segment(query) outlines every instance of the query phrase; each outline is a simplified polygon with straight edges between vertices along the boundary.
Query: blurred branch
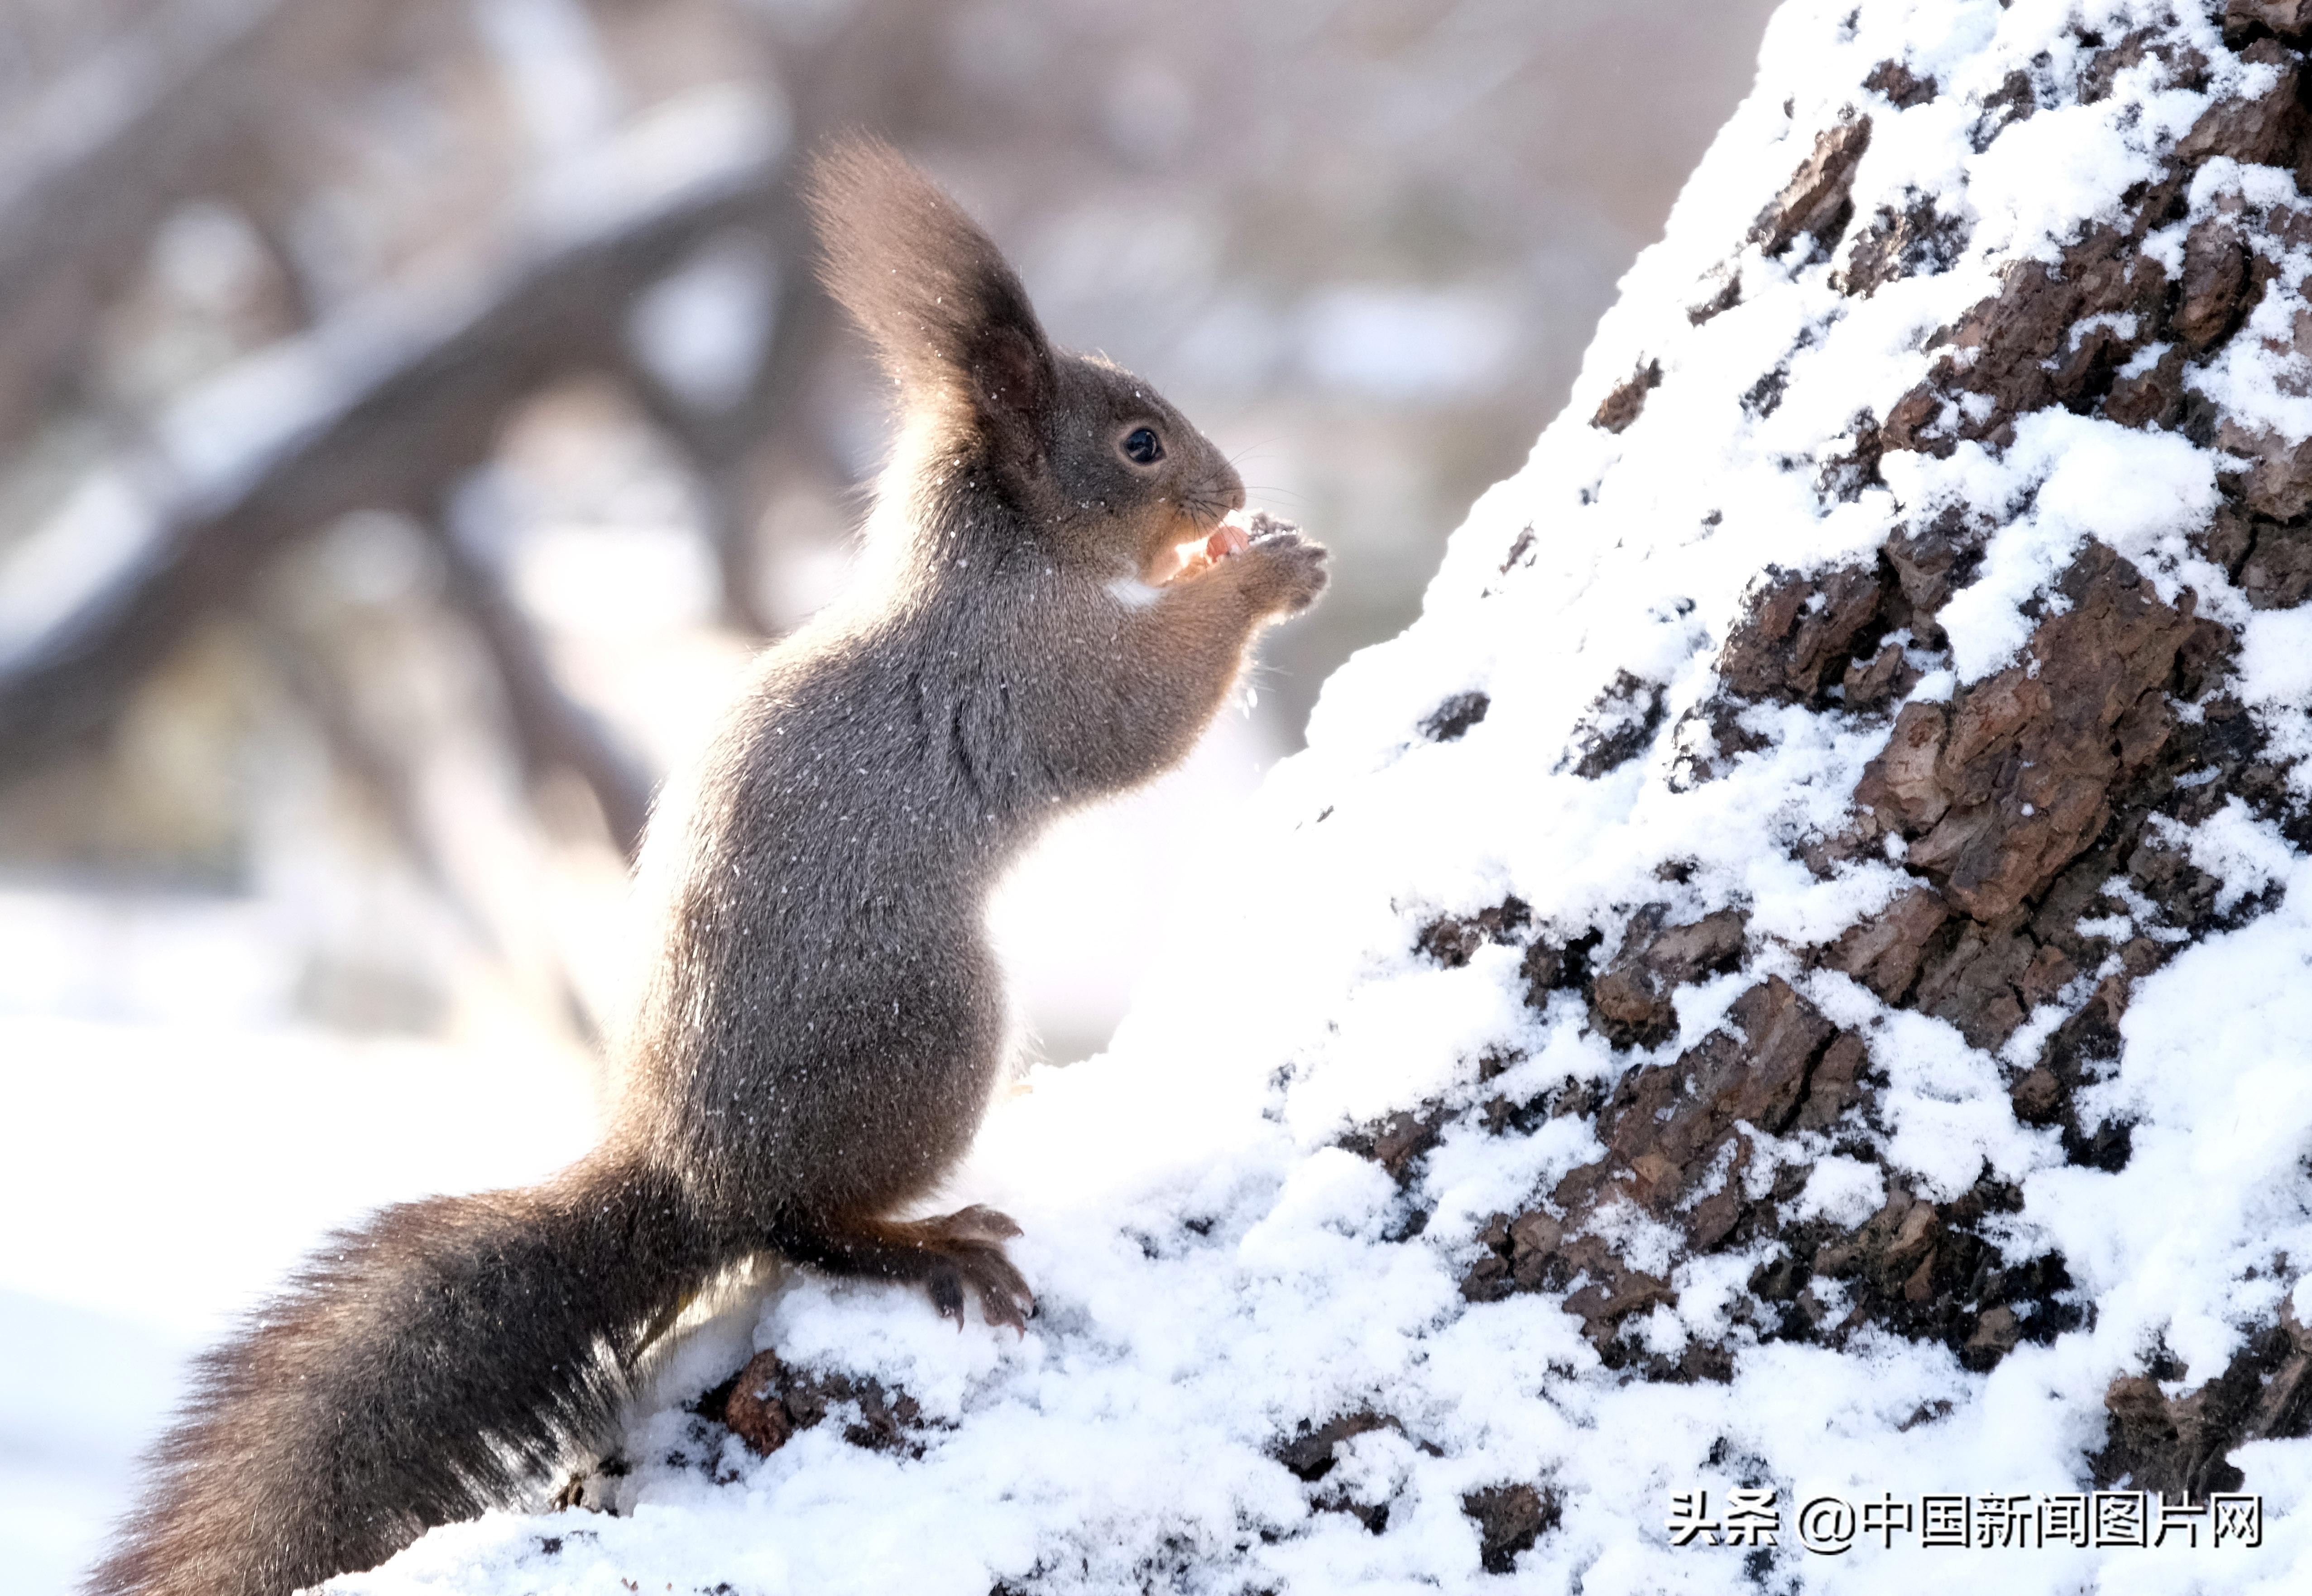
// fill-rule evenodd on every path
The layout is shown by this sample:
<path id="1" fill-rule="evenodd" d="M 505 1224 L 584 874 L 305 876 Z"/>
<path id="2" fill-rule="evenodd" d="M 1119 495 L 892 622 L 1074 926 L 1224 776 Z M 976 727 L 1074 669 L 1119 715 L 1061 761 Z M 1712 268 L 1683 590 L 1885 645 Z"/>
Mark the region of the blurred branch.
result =
<path id="1" fill-rule="evenodd" d="M 834 322 L 831 303 L 818 285 L 801 209 L 790 192 L 781 196 L 769 232 L 779 253 L 770 337 L 744 393 L 729 407 L 707 409 L 670 390 L 630 346 L 622 373 L 649 417 L 684 452 L 705 494 L 727 623 L 762 637 L 778 629 L 762 610 L 758 526 L 763 497 L 758 483 L 757 462 L 810 429 L 796 425 L 813 373 Z M 806 458 L 819 451 L 811 445 L 788 452 Z"/>
<path id="2" fill-rule="evenodd" d="M 188 171 L 241 127 L 252 97 L 250 66 L 263 32 L 287 8 L 286 0 L 186 0 L 50 87 L 16 144 L 27 155 L 0 184 L 0 436 L 20 433 L 51 379 L 137 259 L 140 248 L 161 216 L 185 194 Z"/>
<path id="3" fill-rule="evenodd" d="M 503 953 L 500 938 L 472 895 L 464 890 L 421 817 L 416 781 L 405 762 L 363 723 L 361 715 L 336 670 L 308 640 L 252 606 L 245 609 L 258 653 L 283 690 L 311 721 L 340 769 L 373 802 L 401 852 L 450 909 L 462 929 L 493 954 Z"/>
<path id="4" fill-rule="evenodd" d="M 686 453 L 706 494 L 727 623 L 765 637 L 779 629 L 763 610 L 759 524 L 772 476 L 765 463 L 824 465 L 826 477 L 847 487 L 804 402 L 838 326 L 836 309 L 818 284 L 814 236 L 798 194 L 784 185 L 765 214 L 760 232 L 776 262 L 777 287 L 769 339 L 744 394 L 726 408 L 703 409 L 669 389 L 629 345 L 621 373 L 652 419 Z M 922 85 L 937 73 L 925 56 L 936 50 L 942 10 L 936 0 L 857 0 L 838 26 L 804 39 L 781 29 L 772 13 L 758 13 L 791 108 L 795 147 L 805 154 L 844 133 L 870 129 L 904 143 L 922 111 Z"/>
<path id="5" fill-rule="evenodd" d="M 622 369 L 625 312 L 638 293 L 715 232 L 758 214 L 774 195 L 782 148 L 754 103 L 728 93 L 657 118 L 582 170 L 562 171 L 543 195 L 530 247 L 477 292 L 395 295 L 341 313 L 287 347 L 268 351 L 188 403 L 165 435 L 176 448 L 118 473 L 122 484 L 158 478 L 165 487 L 139 494 L 133 532 L 111 529 L 109 566 L 53 599 L 53 613 L 22 614 L 46 601 L 38 592 L 9 593 L 9 576 L 55 560 L 43 540 L 81 536 L 61 522 L 33 534 L 0 572 L 0 781 L 19 774 L 109 722 L 135 685 L 205 617 L 247 589 L 258 566 L 285 542 L 359 508 L 390 508 L 427 515 L 454 480 L 488 456 L 502 417 L 543 383 L 575 369 Z"/>
<path id="6" fill-rule="evenodd" d="M 381 0 L 333 0 L 325 7 L 300 6 L 286 0 L 179 0 L 47 89 L 10 140 L 17 156 L 0 180 L 0 438 L 21 434 L 57 376 L 69 366 L 103 309 L 142 261 L 144 248 L 162 217 L 185 198 L 261 186 L 261 174 L 222 169 L 263 160 L 261 132 L 277 107 L 272 83 L 287 62 L 309 83 L 328 61 L 346 59 L 374 28 L 408 8 Z"/>
<path id="7" fill-rule="evenodd" d="M 445 597 L 475 627 L 504 690 L 512 729 L 533 779 L 554 767 L 566 768 L 584 781 L 594 795 L 614 839 L 630 863 L 637 855 L 649 810 L 652 785 L 644 767 L 604 721 L 565 691 L 541 638 L 505 585 L 496 566 L 475 552 L 442 516 L 424 522 L 444 557 L 448 579 Z"/>
<path id="8" fill-rule="evenodd" d="M 430 523 L 451 485 L 491 454 L 504 417 L 541 386 L 579 371 L 619 373 L 694 462 L 706 491 L 731 616 L 758 632 L 758 527 L 769 458 L 808 461 L 825 455 L 801 406 L 834 320 L 810 269 L 808 226 L 784 174 L 778 114 L 740 90 L 699 91 L 551 174 L 532 197 L 527 238 L 499 252 L 503 266 L 463 287 L 391 290 L 344 307 L 303 334 L 249 359 L 177 407 L 145 454 L 120 460 L 82 499 L 96 522 L 69 510 L 0 556 L 0 784 L 108 725 L 136 685 L 206 617 L 236 600 L 283 546 L 357 509 L 398 509 Z M 85 276 L 101 241 L 140 240 L 246 120 L 279 98 L 256 81 L 290 59 L 345 60 L 360 16 L 393 14 L 380 0 L 320 7 L 319 35 L 284 40 L 285 21 L 318 13 L 276 0 L 185 0 L 142 46 L 147 107 L 8 187 L 0 180 L 0 286 Z M 762 236 L 781 257 L 767 348 L 738 402 L 711 412 L 687 404 L 644 369 L 629 338 L 630 310 L 647 289 L 720 233 Z M 610 827 L 631 846 L 647 796 L 631 761 L 558 684 L 538 638 L 500 583 L 466 556 L 461 601 L 496 661 L 531 761 L 569 766 L 591 785 Z M 917 7 L 869 4 L 809 48 L 781 51 L 798 145 L 846 126 L 905 121 L 874 113 L 900 101 L 889 76 Z M 83 231 L 25 243 L 45 217 L 81 209 L 107 213 Z M 0 297 L 0 425 L 10 381 L 11 298 Z M 93 317 L 104 291 L 88 276 L 82 313 Z M 51 353 L 67 340 L 61 321 L 42 334 Z"/>
<path id="9" fill-rule="evenodd" d="M 376 805 L 400 851 L 477 946 L 511 969 L 519 968 L 515 944 L 521 940 L 496 921 L 486 889 L 469 878 L 426 816 L 419 776 L 411 767 L 412 750 L 401 749 L 374 730 L 325 648 L 252 607 L 246 609 L 259 652 L 290 698 L 305 713 L 338 767 Z M 551 1003 L 581 1040 L 591 1046 L 600 1041 L 599 1027 L 574 972 L 558 958 L 539 977 L 550 985 Z"/>

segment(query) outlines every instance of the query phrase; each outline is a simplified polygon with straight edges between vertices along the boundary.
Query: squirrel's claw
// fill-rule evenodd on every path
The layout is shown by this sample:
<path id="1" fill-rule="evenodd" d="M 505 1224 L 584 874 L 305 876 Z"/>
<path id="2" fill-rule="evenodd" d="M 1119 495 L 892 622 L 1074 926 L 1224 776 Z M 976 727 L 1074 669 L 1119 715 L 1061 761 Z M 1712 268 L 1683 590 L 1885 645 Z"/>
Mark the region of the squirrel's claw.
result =
<path id="1" fill-rule="evenodd" d="M 960 1272 L 951 1263 L 943 1263 L 927 1273 L 924 1284 L 935 1309 L 941 1317 L 954 1320 L 959 1333 L 963 1323 L 963 1295 Z"/>
<path id="2" fill-rule="evenodd" d="M 983 1315 L 991 1326 L 1009 1326 L 1024 1339 L 1027 1319 L 1033 1311 L 1035 1299 L 1025 1281 L 997 1245 L 975 1250 L 965 1267 L 978 1296 Z"/>
<path id="3" fill-rule="evenodd" d="M 922 1280 L 937 1312 L 962 1328 L 967 1293 L 976 1298 L 987 1323 L 1011 1327 L 1024 1337 L 1027 1317 L 1034 1309 L 1034 1294 L 1003 1250 L 1003 1241 L 1023 1233 L 1015 1221 L 993 1207 L 976 1204 L 949 1215 L 907 1225 L 914 1240 L 908 1262 L 889 1272 L 913 1274 Z"/>
<path id="4" fill-rule="evenodd" d="M 983 1316 L 990 1325 L 1010 1327 L 1024 1337 L 1027 1320 L 1036 1302 L 1032 1293 L 995 1242 L 963 1243 L 924 1273 L 924 1284 L 939 1315 L 955 1321 L 959 1333 L 964 1324 L 965 1289 L 968 1285 L 979 1302 Z"/>
<path id="5" fill-rule="evenodd" d="M 945 1222 L 950 1234 L 959 1239 L 976 1239 L 994 1241 L 1014 1238 L 1023 1233 L 1020 1226 L 1005 1214 L 984 1205 L 972 1205 L 948 1216 Z"/>

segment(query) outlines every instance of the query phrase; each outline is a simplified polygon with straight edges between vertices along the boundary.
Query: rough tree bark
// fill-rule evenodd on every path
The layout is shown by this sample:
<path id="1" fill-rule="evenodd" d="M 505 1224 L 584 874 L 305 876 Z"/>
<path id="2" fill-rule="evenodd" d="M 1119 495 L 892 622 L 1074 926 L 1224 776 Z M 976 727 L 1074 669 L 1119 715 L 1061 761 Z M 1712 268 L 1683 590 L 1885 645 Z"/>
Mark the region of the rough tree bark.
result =
<path id="1" fill-rule="evenodd" d="M 1901 504 L 1878 547 L 1813 570 L 1764 569 L 1717 652 L 1714 690 L 1683 717 L 1670 785 L 1693 788 L 1787 737 L 1747 712 L 1775 705 L 1887 732 L 1852 792 L 1849 822 L 1793 851 L 1818 878 L 1878 855 L 1898 860 L 1909 886 L 1832 938 L 1785 946 L 1800 969 L 1842 972 L 1892 1009 L 1931 1014 L 2001 1061 L 2016 1121 L 2056 1131 L 2068 1162 L 2112 1172 L 2130 1162 L 2132 1121 L 2087 1090 L 2115 1070 L 2136 986 L 2186 950 L 2277 906 L 2279 884 L 2238 892 L 2194 859 L 2193 830 L 2239 806 L 2299 851 L 2312 845 L 2312 811 L 2286 717 L 2251 708 L 2238 677 L 2241 622 L 2312 598 L 2312 449 L 2231 378 L 2248 361 L 2278 392 L 2304 393 L 2312 355 L 2309 7 L 2237 1 L 2104 32 L 2090 19 L 2068 29 L 2069 59 L 2020 61 L 1975 113 L 1977 151 L 2035 112 L 2098 104 L 2128 73 L 2133 92 L 2211 92 L 2212 101 L 2102 209 L 1992 256 L 1997 288 L 1924 338 L 1924 378 L 1885 393 L 1811 461 L 1826 505 L 1884 487 L 1897 455 L 2010 451 L 2032 417 L 2062 412 L 2185 442 L 2208 454 L 2220 501 L 2172 520 L 2190 548 L 2179 589 L 2090 535 L 2020 609 L 2031 624 L 2010 663 L 1931 697 L 1913 697 L 1922 675 L 1951 662 L 1939 618 L 2033 504 L 1992 492 Z M 1637 1063 L 1605 1091 L 1399 1113 L 1368 1144 L 1396 1171 L 1473 1114 L 1505 1135 L 1553 1113 L 1593 1116 L 1605 1156 L 1571 1171 L 1528 1209 L 1497 1216 L 1462 1285 L 1470 1301 L 1559 1291 L 1604 1357 L 1651 1380 L 1725 1379 L 1730 1349 L 1696 1340 L 1674 1359 L 1638 1351 L 1622 1333 L 1633 1316 L 1677 1294 L 1586 1223 L 1605 1203 L 1628 1198 L 1678 1232 L 1682 1258 L 1777 1244 L 1747 1281 L 1749 1319 L 1763 1337 L 1843 1346 L 1870 1327 L 1945 1345 L 1975 1372 L 2092 1317 L 2058 1252 L 2028 1256 L 1992 1238 L 2024 1194 L 1990 1171 L 1963 1193 L 1933 1198 L 1891 1177 L 1885 1203 L 1859 1228 L 1787 1217 L 1808 1166 L 1785 1162 L 1766 1192 L 1744 1188 L 1757 1137 L 1874 1120 L 1877 1094 L 1862 1037 L 1757 963 L 1779 938 L 1748 929 L 1738 907 L 1683 918 L 1665 902 L 1572 939 L 1526 936 L 1512 904 L 1426 925 L 1422 948 L 1449 964 L 1484 941 L 1522 940 L 1531 1004 L 1570 991 L 1617 1047 L 1651 1047 L 1674 1033 L 1678 990 L 1738 968 L 1754 973 L 1721 1027 L 1671 1059 Z M 1829 267 L 1832 285 L 1855 299 L 1951 264 L 1966 249 L 1975 197 L 1956 188 L 1859 215 L 1848 194 L 1878 120 L 1935 101 L 1940 85 L 1898 53 L 1876 65 L 1756 220 L 1757 253 L 1688 312 L 1696 326 L 1742 303 L 1741 273 Z M 2237 1487 L 2236 1446 L 2312 1429 L 2312 1336 L 2283 1299 L 2222 1367 L 2187 1366 L 2161 1348 L 2109 1386 L 2094 1481 L 2197 1495 Z M 1600 697 L 1578 750 L 1591 777 L 1642 755 L 1660 716 L 1651 685 L 1626 679 Z M 1591 425 L 1617 433 L 1635 422 L 1663 373 L 1651 361 L 1608 393 Z M 1799 401 L 1804 379 L 1779 364 L 1744 399 L 1753 412 Z M 1814 1288 L 1841 1283 L 1837 1312 Z"/>

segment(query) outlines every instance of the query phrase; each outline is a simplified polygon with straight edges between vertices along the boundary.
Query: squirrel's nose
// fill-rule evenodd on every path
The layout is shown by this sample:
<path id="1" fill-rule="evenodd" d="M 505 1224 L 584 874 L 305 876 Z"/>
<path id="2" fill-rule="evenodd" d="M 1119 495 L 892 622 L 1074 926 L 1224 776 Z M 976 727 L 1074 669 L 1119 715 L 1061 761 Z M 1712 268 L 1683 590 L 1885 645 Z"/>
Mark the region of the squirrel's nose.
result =
<path id="1" fill-rule="evenodd" d="M 1224 497 L 1230 513 L 1243 509 L 1248 502 L 1246 491 L 1240 477 L 1232 468 L 1226 468 L 1227 474 Z"/>

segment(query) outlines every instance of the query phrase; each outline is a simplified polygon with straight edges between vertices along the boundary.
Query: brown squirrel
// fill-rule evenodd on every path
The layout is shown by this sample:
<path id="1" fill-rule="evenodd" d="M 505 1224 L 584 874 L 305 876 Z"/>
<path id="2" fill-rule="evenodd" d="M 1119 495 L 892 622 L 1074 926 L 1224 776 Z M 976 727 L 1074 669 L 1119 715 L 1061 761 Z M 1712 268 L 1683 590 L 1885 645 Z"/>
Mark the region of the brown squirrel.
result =
<path id="1" fill-rule="evenodd" d="M 664 889 L 664 948 L 616 1057 L 618 1093 L 602 1144 L 540 1187 L 393 1206 L 326 1246 L 236 1339 L 205 1357 L 187 1411 L 151 1460 L 148 1494 L 87 1587 L 101 1596 L 275 1596 L 381 1562 L 429 1528 L 509 1504 L 612 1435 L 636 1356 L 687 1300 L 739 1261 L 766 1252 L 837 1273 L 922 1283 L 940 1313 L 961 1320 L 968 1295 L 992 1323 L 1023 1329 L 1033 1298 L 1002 1248 L 1017 1226 L 985 1206 L 924 1220 L 896 1217 L 932 1193 L 970 1144 L 1005 1061 L 1007 1005 L 982 922 L 992 885 L 1049 820 L 1077 803 L 1140 784 L 1178 761 L 1228 697 L 1261 626 L 1307 608 L 1326 584 L 1324 548 L 1263 518 L 1249 540 L 1221 523 L 1245 498 L 1230 463 L 1148 384 L 1103 360 L 1055 350 L 994 244 L 941 191 L 885 145 L 859 141 L 822 157 L 810 184 L 828 287 L 863 327 L 898 391 L 904 426 L 868 531 L 875 591 L 767 651 L 695 779 L 694 798 L 654 815 L 642 871 Z"/>

